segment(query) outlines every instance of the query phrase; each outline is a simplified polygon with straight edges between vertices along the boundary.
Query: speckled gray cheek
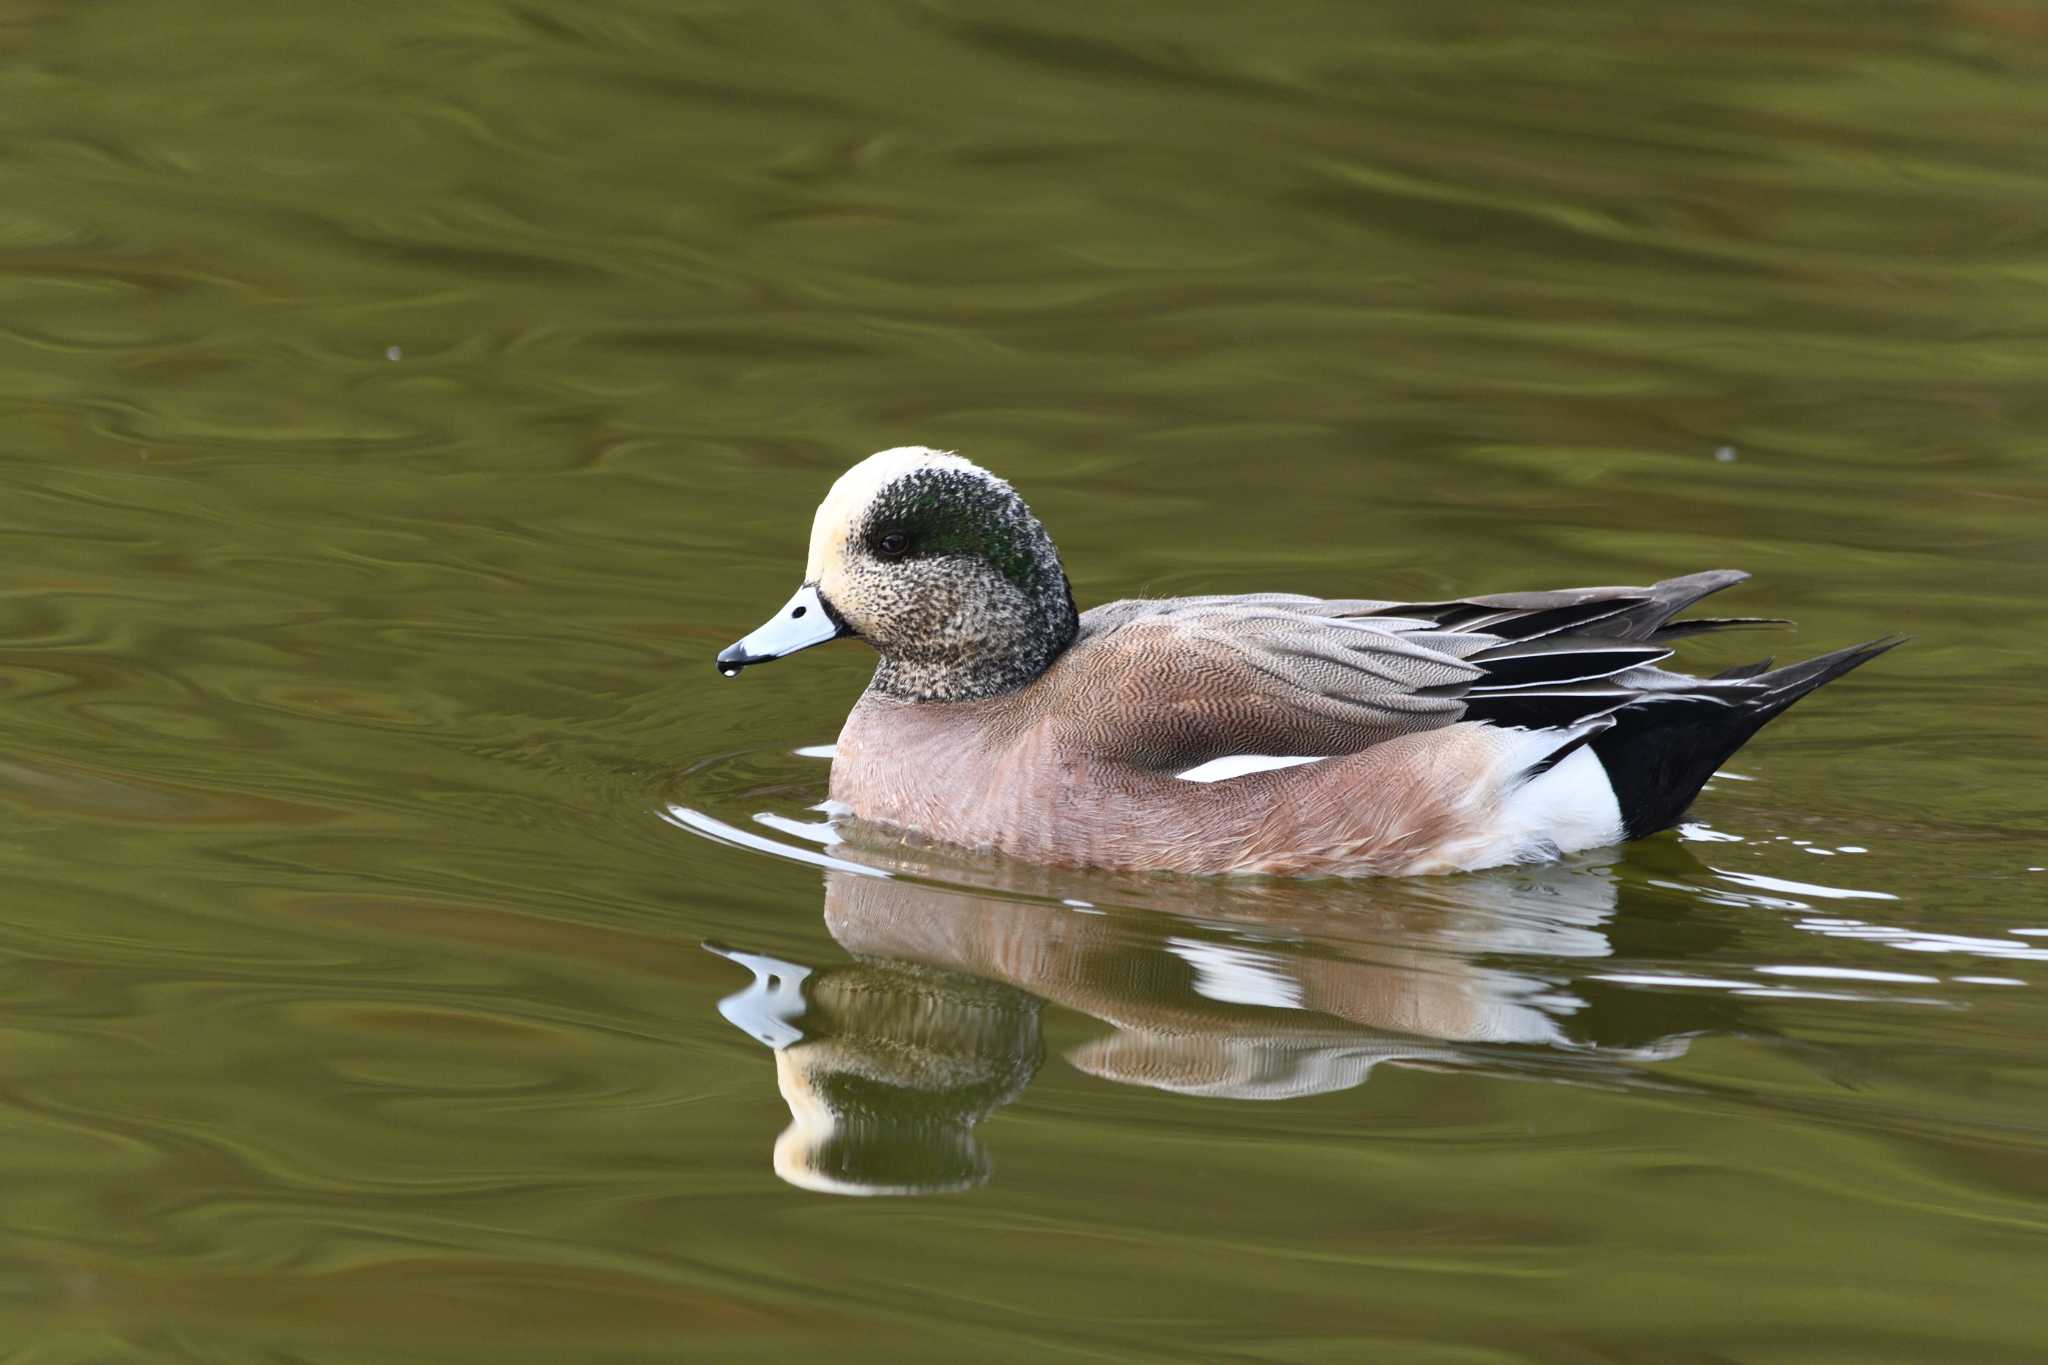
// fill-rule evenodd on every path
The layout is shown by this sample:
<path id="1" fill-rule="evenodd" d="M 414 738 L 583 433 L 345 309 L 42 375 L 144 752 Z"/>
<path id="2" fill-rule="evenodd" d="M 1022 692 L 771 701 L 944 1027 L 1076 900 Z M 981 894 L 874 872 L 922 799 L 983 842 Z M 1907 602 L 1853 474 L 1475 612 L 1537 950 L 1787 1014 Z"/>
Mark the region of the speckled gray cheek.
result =
<path id="1" fill-rule="evenodd" d="M 901 478 L 878 494 L 848 545 L 845 588 L 882 659 L 873 682 L 875 690 L 898 699 L 929 701 L 972 700 L 1017 689 L 1037 677 L 1072 640 L 1078 627 L 1072 597 L 1049 536 L 1014 492 L 997 481 L 953 470 L 927 470 Z M 906 530 L 914 547 L 909 559 L 879 559 L 869 547 L 892 528 Z"/>
<path id="2" fill-rule="evenodd" d="M 983 563 L 951 557 L 896 563 L 865 562 L 848 576 L 864 616 L 878 624 L 869 633 L 882 657 L 873 686 L 884 694 L 907 700 L 967 700 L 1013 690 L 1038 675 L 1064 642 L 1050 637 L 1027 597 Z"/>

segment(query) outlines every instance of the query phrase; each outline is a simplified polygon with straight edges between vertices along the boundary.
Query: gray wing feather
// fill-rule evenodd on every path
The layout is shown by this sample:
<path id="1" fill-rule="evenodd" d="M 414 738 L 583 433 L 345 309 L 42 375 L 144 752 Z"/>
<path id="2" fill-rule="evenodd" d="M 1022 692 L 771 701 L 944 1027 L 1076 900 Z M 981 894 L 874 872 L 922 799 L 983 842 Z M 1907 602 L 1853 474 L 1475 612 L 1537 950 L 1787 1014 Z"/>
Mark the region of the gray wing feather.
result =
<path id="1" fill-rule="evenodd" d="M 1464 710 L 1459 698 L 1486 670 L 1462 657 L 1503 642 L 1496 637 L 1438 630 L 1430 622 L 1404 621 L 1402 632 L 1319 614 L 1319 600 L 1270 594 L 1252 598 L 1173 599 L 1100 608 L 1083 616 L 1081 675 L 1090 679 L 1089 744 L 1143 766 L 1178 768 L 1232 755 L 1308 756 L 1353 752 L 1386 739 L 1455 722 Z"/>
<path id="2" fill-rule="evenodd" d="M 1090 748 L 1147 768 L 1174 769 L 1234 755 L 1310 756 L 1351 753 L 1388 739 L 1472 718 L 1521 725 L 1576 724 L 1650 694 L 1696 681 L 1654 667 L 1670 653 L 1661 643 L 1689 629 L 1670 618 L 1705 595 L 1747 578 L 1738 571 L 1718 569 L 1649 585 L 1503 594 L 1432 603 L 1320 598 L 1284 593 L 1121 601 L 1085 612 L 1072 674 L 1082 692 L 1064 709 Z"/>

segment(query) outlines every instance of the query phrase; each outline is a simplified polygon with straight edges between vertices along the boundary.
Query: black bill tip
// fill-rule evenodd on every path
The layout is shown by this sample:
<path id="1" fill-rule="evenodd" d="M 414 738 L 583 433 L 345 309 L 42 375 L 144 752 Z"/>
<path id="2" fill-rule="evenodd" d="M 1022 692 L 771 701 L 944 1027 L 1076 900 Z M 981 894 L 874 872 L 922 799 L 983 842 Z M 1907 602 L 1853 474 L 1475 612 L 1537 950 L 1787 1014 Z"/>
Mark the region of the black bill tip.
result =
<path id="1" fill-rule="evenodd" d="M 735 643 L 720 652 L 716 658 L 716 666 L 719 673 L 726 677 L 735 677 L 747 666 L 765 661 L 762 657 L 749 654 L 741 643 Z"/>

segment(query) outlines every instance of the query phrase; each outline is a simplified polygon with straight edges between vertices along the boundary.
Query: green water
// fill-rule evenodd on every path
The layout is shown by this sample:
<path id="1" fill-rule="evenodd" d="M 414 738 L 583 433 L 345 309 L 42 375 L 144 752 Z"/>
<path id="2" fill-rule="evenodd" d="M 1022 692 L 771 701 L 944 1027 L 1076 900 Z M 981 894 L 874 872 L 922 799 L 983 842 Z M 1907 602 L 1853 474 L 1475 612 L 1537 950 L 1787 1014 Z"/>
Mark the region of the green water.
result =
<path id="1" fill-rule="evenodd" d="M 803 6 L 500 3 L 327 7 L 18 1 L 0 8 L 0 1329 L 7 1360 L 352 1362 L 776 1360 L 2013 1361 L 2048 1357 L 2048 882 L 2039 645 L 2048 617 L 2048 10 L 2022 0 L 1887 5 Z M 1899 630 L 1917 641 L 1814 699 L 1739 755 L 1677 834 L 1549 868 L 1397 884 L 1230 885 L 1053 874 L 814 842 L 828 745 L 870 662 L 848 644 L 722 681 L 709 661 L 796 587 L 809 511 L 839 469 L 878 446 L 956 447 L 1018 482 L 1060 541 L 1084 605 L 1138 593 L 1284 590 L 1406 598 L 1750 568 L 1730 611 L 1797 618 L 1799 632 L 1703 643 L 1689 663 L 1797 656 Z M 821 1188 L 953 1191 L 863 1200 Z"/>

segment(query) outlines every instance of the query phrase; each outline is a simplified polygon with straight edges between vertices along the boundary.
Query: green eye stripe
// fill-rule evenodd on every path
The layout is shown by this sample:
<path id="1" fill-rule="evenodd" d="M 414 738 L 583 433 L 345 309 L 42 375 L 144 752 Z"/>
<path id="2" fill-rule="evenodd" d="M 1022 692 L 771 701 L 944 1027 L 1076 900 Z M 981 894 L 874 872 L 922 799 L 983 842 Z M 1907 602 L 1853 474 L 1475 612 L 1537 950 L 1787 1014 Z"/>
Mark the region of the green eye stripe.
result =
<path id="1" fill-rule="evenodd" d="M 877 546 L 890 531 L 899 531 L 909 536 L 911 553 L 921 556 L 968 555 L 984 560 L 1021 590 L 1032 593 L 1043 583 L 1046 571 L 1034 544 L 1027 512 L 1013 494 L 982 481 L 934 472 L 904 480 L 877 501 L 871 523 L 876 531 L 870 543 Z"/>

